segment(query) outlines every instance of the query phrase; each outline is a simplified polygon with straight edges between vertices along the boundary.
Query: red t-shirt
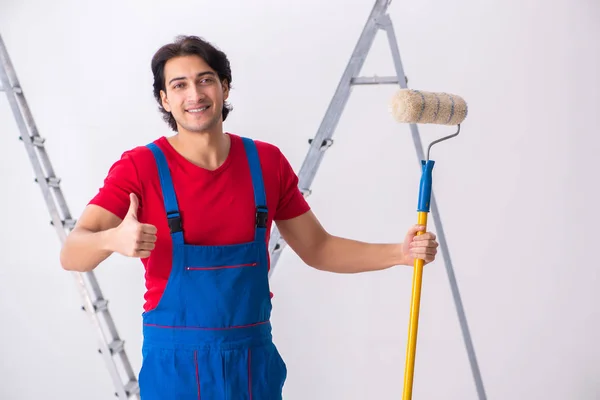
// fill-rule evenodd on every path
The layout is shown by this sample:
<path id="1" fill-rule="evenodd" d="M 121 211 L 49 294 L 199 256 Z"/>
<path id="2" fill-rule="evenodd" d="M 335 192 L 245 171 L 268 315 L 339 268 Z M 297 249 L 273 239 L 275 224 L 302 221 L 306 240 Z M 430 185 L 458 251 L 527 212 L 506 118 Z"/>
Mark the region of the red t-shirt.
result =
<path id="1" fill-rule="evenodd" d="M 229 134 L 231 138 L 230 152 L 224 164 L 213 172 L 196 166 L 175 151 L 164 136 L 154 141 L 164 153 L 169 166 L 183 224 L 184 239 L 187 244 L 210 245 L 226 245 L 252 241 L 255 233 L 255 208 L 252 181 L 243 143 L 239 135 Z M 143 145 L 123 153 L 122 158 L 112 165 L 102 187 L 89 204 L 99 205 L 123 219 L 130 205 L 129 194 L 134 192 L 139 199 L 138 220 L 143 223 L 148 223 L 157 227 L 157 244 L 150 257 L 141 260 L 145 268 L 146 289 L 144 311 L 151 310 L 158 304 L 171 271 L 172 248 L 157 167 L 152 151 Z M 262 170 L 268 210 L 267 241 L 273 220 L 284 220 L 299 216 L 309 210 L 309 206 L 298 188 L 298 179 L 287 159 L 276 146 L 255 140 Z"/>

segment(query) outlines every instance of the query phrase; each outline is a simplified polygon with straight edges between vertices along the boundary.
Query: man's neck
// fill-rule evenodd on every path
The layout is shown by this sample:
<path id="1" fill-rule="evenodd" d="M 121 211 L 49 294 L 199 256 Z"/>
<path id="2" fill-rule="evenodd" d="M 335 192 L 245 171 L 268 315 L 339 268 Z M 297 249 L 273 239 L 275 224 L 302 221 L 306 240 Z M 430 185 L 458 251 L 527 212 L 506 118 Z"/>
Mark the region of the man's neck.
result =
<path id="1" fill-rule="evenodd" d="M 175 150 L 192 163 L 202 168 L 209 170 L 215 170 L 221 166 L 226 160 L 230 150 L 230 136 L 222 132 L 218 133 L 197 133 L 184 131 L 168 138 L 168 140 Z"/>

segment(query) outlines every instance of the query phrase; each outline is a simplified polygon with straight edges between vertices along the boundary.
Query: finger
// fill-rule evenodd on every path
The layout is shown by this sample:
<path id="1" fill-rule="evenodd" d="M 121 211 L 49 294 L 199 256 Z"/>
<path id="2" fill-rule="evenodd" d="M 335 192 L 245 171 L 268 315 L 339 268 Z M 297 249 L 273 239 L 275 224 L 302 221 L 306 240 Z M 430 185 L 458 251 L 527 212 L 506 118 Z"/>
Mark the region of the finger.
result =
<path id="1" fill-rule="evenodd" d="M 440 245 L 435 241 L 431 240 L 413 240 L 409 245 L 410 248 L 425 248 L 429 247 L 434 248 L 436 248 Z"/>
<path id="2" fill-rule="evenodd" d="M 139 206 L 139 202 L 136 195 L 134 193 L 130 193 L 130 206 L 126 215 L 126 217 L 128 216 L 133 218 L 137 220 L 137 213 Z"/>
<path id="3" fill-rule="evenodd" d="M 428 253 L 433 251 L 437 252 L 438 247 L 436 246 L 415 246 L 410 249 L 411 251 Z"/>
<path id="4" fill-rule="evenodd" d="M 150 251 L 136 251 L 134 257 L 139 258 L 148 258 L 150 255 L 151 254 Z"/>
<path id="5" fill-rule="evenodd" d="M 423 225 L 416 224 L 411 227 L 408 232 L 409 235 L 414 235 L 418 233 L 419 232 L 424 232 L 426 229 L 427 228 Z"/>
<path id="6" fill-rule="evenodd" d="M 413 240 L 416 241 L 430 240 L 434 240 L 436 239 L 436 235 L 434 233 L 430 232 L 426 232 L 422 234 L 414 237 Z"/>
<path id="7" fill-rule="evenodd" d="M 425 264 L 433 262 L 435 259 L 435 257 L 433 256 L 427 255 L 429 256 L 417 257 L 413 258 L 416 260 L 420 260 L 424 261 Z"/>
<path id="8" fill-rule="evenodd" d="M 136 244 L 136 252 L 141 251 L 145 251 L 154 250 L 155 246 L 155 243 L 151 242 L 139 242 L 139 240 Z"/>
<path id="9" fill-rule="evenodd" d="M 139 238 L 139 242 L 142 242 L 155 243 L 157 239 L 157 236 L 152 234 L 142 233 L 141 237 Z"/>
<path id="10" fill-rule="evenodd" d="M 141 231 L 142 233 L 151 234 L 155 234 L 157 233 L 157 229 L 154 225 L 148 224 L 141 224 Z"/>
<path id="11" fill-rule="evenodd" d="M 405 237 L 404 242 L 410 244 L 414 241 L 416 236 L 422 235 L 426 227 L 416 224 L 418 225 L 413 225 L 408 231 Z"/>
<path id="12" fill-rule="evenodd" d="M 422 249 L 426 249 L 430 248 L 432 249 L 436 249 L 440 246 L 437 242 L 433 241 L 414 241 L 410 243 L 409 248 L 410 249 L 418 249 L 416 250 Z"/>
<path id="13" fill-rule="evenodd" d="M 435 260 L 435 255 L 428 255 L 424 257 L 426 262 L 431 262 Z"/>
<path id="14" fill-rule="evenodd" d="M 410 252 L 411 256 L 415 258 L 422 258 L 428 256 L 433 256 L 437 254 L 437 249 L 435 248 L 421 248 L 419 249 L 412 249 Z"/>
<path id="15" fill-rule="evenodd" d="M 413 260 L 421 260 L 427 263 L 433 262 L 435 260 L 435 256 L 433 255 L 424 255 L 422 256 L 414 257 Z"/>
<path id="16" fill-rule="evenodd" d="M 415 247 L 411 249 L 410 248 L 410 253 L 413 254 L 437 254 L 437 247 Z"/>

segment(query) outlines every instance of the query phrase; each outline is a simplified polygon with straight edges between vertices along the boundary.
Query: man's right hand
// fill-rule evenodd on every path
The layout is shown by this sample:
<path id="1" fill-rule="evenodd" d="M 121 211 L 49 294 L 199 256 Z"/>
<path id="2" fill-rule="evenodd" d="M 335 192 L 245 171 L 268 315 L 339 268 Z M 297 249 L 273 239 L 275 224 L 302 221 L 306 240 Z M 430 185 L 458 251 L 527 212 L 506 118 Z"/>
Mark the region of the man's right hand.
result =
<path id="1" fill-rule="evenodd" d="M 122 222 L 114 229 L 112 236 L 113 247 L 114 251 L 128 257 L 145 258 L 149 257 L 152 250 L 154 249 L 157 238 L 157 229 L 154 225 L 139 223 L 137 213 L 139 207 L 139 203 L 135 193 L 130 193 L 130 207 Z"/>

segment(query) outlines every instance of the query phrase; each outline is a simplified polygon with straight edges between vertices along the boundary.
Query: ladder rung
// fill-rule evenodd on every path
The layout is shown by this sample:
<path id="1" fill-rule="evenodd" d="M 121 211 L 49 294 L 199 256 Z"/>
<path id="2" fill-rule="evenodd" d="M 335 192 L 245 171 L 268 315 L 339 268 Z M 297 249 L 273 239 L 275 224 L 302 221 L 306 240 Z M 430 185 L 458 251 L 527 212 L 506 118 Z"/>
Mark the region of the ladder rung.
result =
<path id="1" fill-rule="evenodd" d="M 115 355 L 124 350 L 124 341 L 120 340 L 121 339 L 117 339 L 112 341 L 112 342 L 108 344 L 108 349 L 111 355 Z M 102 348 L 98 349 L 98 353 L 102 354 Z"/>
<path id="2" fill-rule="evenodd" d="M 47 182 L 50 187 L 58 188 L 60 185 L 61 179 L 57 177 L 50 177 L 46 178 Z"/>
<path id="3" fill-rule="evenodd" d="M 62 223 L 63 227 L 67 229 L 74 229 L 75 226 L 77 221 L 75 219 L 69 218 L 70 219 L 63 220 Z M 54 223 L 52 220 L 49 224 L 54 225 Z"/>
<path id="4" fill-rule="evenodd" d="M 12 91 L 15 93 L 22 94 L 23 91 L 22 90 L 20 87 L 14 86 L 16 87 L 12 87 Z M 0 87 L 0 92 L 6 91 L 7 92 L 9 91 L 3 88 L 5 87 L 1 86 Z"/>
<path id="5" fill-rule="evenodd" d="M 329 138 L 326 139 L 325 138 L 321 144 L 320 150 L 323 151 L 332 146 L 333 142 L 333 139 Z M 312 144 L 313 140 L 314 139 L 310 139 L 308 140 L 309 144 Z"/>
<path id="6" fill-rule="evenodd" d="M 351 80 L 351 84 L 356 85 L 365 85 L 386 84 L 399 84 L 397 76 L 380 77 L 374 76 L 372 77 L 356 77 Z"/>
<path id="7" fill-rule="evenodd" d="M 139 384 L 137 380 L 130 380 L 125 386 L 125 390 L 128 396 L 137 395 L 139 392 Z"/>
<path id="8" fill-rule="evenodd" d="M 43 147 L 43 145 L 45 141 L 45 139 L 40 136 L 36 136 L 38 135 L 34 136 L 30 136 L 29 138 L 34 146 L 41 147 Z M 23 140 L 23 136 L 20 136 L 19 139 L 22 140 Z"/>
<path id="9" fill-rule="evenodd" d="M 34 145 L 38 147 L 43 147 L 43 145 L 45 141 L 45 139 L 39 136 L 35 136 L 31 137 L 31 140 Z"/>
<path id="10" fill-rule="evenodd" d="M 57 177 L 46 177 L 45 179 L 49 186 L 54 188 L 58 188 L 60 185 L 61 179 Z M 40 181 L 36 178 L 35 177 L 35 182 L 39 182 Z"/>
<path id="11" fill-rule="evenodd" d="M 97 300 L 93 303 L 94 311 L 98 313 L 98 312 L 102 312 L 107 311 L 108 307 L 108 300 L 104 299 L 100 299 L 98 300 Z M 85 306 L 80 307 L 85 311 Z"/>
<path id="12" fill-rule="evenodd" d="M 124 347 L 124 341 L 122 340 L 115 340 L 108 345 L 110 346 L 108 346 L 111 353 L 112 354 L 117 354 L 123 351 Z"/>

